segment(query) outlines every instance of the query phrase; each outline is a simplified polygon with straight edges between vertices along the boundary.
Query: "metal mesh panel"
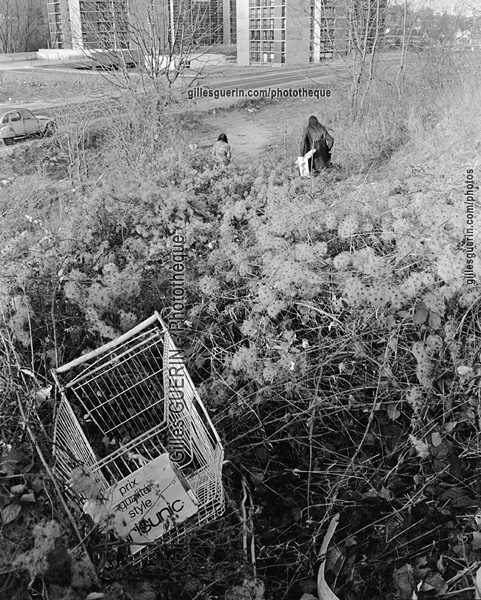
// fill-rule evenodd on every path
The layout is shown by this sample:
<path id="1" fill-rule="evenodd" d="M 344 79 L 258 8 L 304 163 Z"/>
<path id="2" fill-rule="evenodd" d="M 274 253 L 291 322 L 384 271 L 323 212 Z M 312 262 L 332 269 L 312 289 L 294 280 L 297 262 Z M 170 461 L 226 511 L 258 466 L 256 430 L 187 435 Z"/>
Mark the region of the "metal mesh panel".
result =
<path id="1" fill-rule="evenodd" d="M 68 493 L 79 506 L 83 506 L 87 499 L 83 494 L 71 489 L 73 469 L 80 466 L 96 484 L 99 490 L 107 490 L 167 451 L 174 466 L 189 485 L 198 503 L 198 509 L 195 515 L 176 525 L 161 537 L 163 541 L 176 539 L 222 514 L 224 507 L 222 476 L 223 451 L 219 438 L 185 367 L 181 354 L 175 346 L 160 316 L 156 314 L 114 341 L 53 371 L 53 375 L 62 395 L 56 414 L 54 441 L 57 474 L 65 481 Z"/>

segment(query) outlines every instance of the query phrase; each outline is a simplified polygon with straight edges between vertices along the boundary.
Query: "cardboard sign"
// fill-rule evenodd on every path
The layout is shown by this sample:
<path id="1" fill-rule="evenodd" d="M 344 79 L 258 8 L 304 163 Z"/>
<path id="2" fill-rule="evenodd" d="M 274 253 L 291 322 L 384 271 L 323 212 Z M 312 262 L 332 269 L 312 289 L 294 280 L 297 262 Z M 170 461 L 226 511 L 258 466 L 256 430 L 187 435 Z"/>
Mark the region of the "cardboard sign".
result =
<path id="1" fill-rule="evenodd" d="M 102 499 L 89 500 L 84 506 L 84 512 L 90 515 L 96 523 L 104 524 L 115 531 L 118 536 L 135 543 L 153 542 L 183 521 L 195 514 L 198 509 L 198 502 L 188 484 L 170 460 L 168 454 L 163 454 L 105 491 Z M 134 555 L 142 549 L 142 545 L 131 545 L 131 551 Z"/>

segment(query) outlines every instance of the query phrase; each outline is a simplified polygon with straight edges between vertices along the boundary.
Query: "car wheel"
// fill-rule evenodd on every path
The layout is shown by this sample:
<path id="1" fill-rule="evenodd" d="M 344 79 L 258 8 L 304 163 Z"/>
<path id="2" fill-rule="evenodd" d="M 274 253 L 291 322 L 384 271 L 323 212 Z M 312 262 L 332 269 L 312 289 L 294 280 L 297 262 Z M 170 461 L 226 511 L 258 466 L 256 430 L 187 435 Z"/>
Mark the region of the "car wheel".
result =
<path id="1" fill-rule="evenodd" d="M 3 138 L 3 141 L 6 146 L 9 146 L 14 144 L 14 138 Z"/>

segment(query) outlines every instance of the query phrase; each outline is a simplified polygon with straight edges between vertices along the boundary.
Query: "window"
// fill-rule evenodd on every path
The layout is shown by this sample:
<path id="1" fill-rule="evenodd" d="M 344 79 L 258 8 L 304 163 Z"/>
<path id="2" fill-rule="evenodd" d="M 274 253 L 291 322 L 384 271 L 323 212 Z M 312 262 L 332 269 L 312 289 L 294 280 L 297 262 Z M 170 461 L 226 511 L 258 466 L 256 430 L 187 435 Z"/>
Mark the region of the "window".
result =
<path id="1" fill-rule="evenodd" d="M 274 50 L 274 42 L 270 42 L 270 46 L 269 49 L 272 53 Z"/>
<path id="2" fill-rule="evenodd" d="M 262 28 L 264 29 L 268 29 L 268 19 L 263 19 L 262 22 Z"/>
<path id="3" fill-rule="evenodd" d="M 281 52 L 285 52 L 285 41 L 284 41 L 282 42 L 281 43 Z"/>
<path id="4" fill-rule="evenodd" d="M 21 114 L 18 112 L 13 112 L 11 113 L 10 114 L 10 122 L 16 122 L 21 120 Z"/>
<path id="5" fill-rule="evenodd" d="M 281 63 L 285 63 L 285 53 L 281 53 Z"/>
<path id="6" fill-rule="evenodd" d="M 271 18 L 274 17 L 274 9 L 272 6 L 269 10 L 269 15 Z"/>
<path id="7" fill-rule="evenodd" d="M 275 57 L 274 53 L 271 53 L 270 56 L 270 62 L 274 62 L 274 55 Z"/>
<path id="8" fill-rule="evenodd" d="M 270 19 L 270 24 L 269 22 L 270 29 L 273 29 L 274 27 L 274 19 Z"/>
<path id="9" fill-rule="evenodd" d="M 286 8 L 287 7 L 283 6 L 281 8 L 281 16 L 284 17 L 286 16 Z"/>

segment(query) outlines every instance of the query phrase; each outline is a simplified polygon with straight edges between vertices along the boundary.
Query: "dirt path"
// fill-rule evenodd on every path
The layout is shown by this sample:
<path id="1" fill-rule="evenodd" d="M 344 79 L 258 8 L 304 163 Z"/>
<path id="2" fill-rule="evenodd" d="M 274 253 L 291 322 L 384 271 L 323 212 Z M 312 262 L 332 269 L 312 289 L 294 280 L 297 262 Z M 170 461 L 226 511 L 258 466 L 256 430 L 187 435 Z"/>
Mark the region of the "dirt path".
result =
<path id="1" fill-rule="evenodd" d="M 232 155 L 233 161 L 239 164 L 249 164 L 253 158 L 259 157 L 267 151 L 275 136 L 271 128 L 263 122 L 262 110 L 254 107 L 244 108 L 231 108 L 227 110 L 222 107 L 220 99 L 217 107 L 210 109 L 200 108 L 201 117 L 204 127 L 196 142 L 202 148 L 211 148 L 220 133 L 226 133 L 232 149 Z M 51 109 L 45 102 L 33 104 L 18 105 L 18 107 L 39 110 Z M 0 155 L 6 156 L 11 150 L 0 144 Z M 77 104 L 85 104 L 85 98 L 77 98 Z M 0 176 L 6 177 L 0 169 Z M 23 145 L 30 142 L 22 142 Z"/>
<path id="2" fill-rule="evenodd" d="M 243 164 L 252 162 L 252 158 L 260 157 L 268 148 L 272 140 L 272 132 L 261 123 L 260 115 L 258 109 L 235 109 L 228 112 L 221 110 L 210 111 L 203 116 L 203 122 L 213 131 L 202 136 L 202 146 L 213 145 L 220 133 L 226 133 L 232 149 L 233 162 Z"/>

